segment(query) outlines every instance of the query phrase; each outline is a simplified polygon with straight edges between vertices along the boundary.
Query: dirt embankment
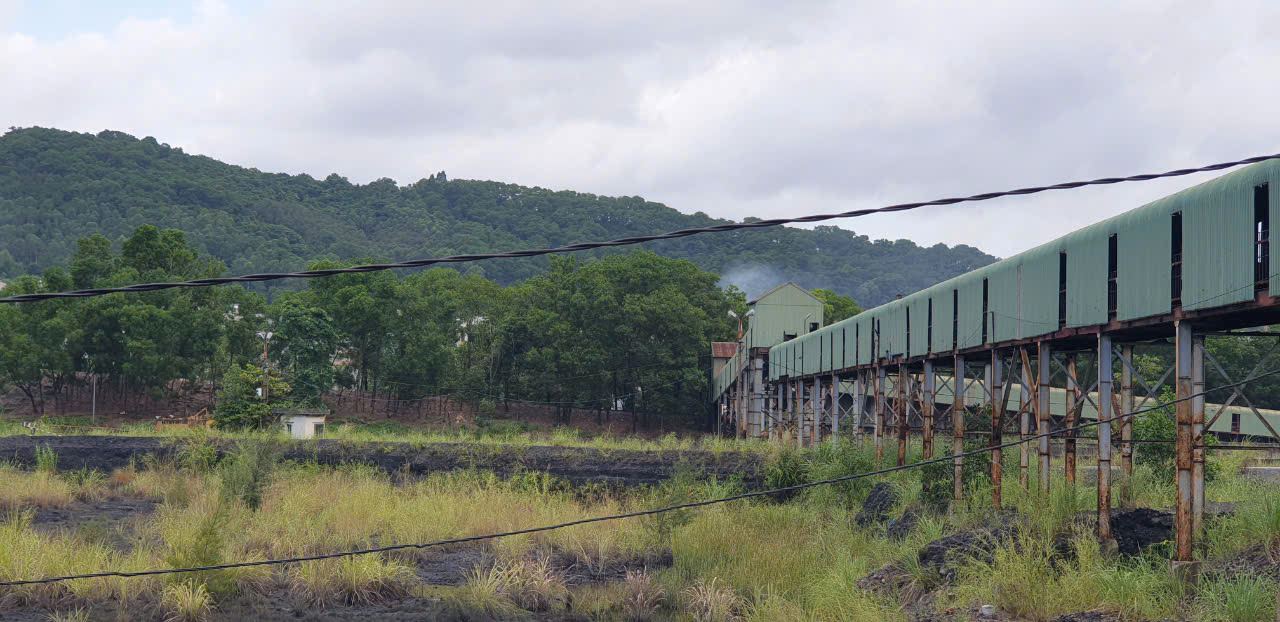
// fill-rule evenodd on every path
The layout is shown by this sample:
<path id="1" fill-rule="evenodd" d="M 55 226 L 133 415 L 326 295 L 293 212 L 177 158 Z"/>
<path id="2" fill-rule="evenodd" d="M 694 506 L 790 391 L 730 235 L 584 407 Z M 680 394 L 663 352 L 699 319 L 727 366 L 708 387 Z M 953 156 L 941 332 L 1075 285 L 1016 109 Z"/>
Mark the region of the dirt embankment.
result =
<path id="1" fill-rule="evenodd" d="M 738 452 L 680 451 L 649 451 L 551 446 L 512 446 L 459 443 L 434 443 L 422 445 L 403 443 L 357 443 L 324 439 L 313 441 L 286 442 L 282 448 L 282 459 L 313 462 L 325 465 L 356 463 L 373 465 L 390 472 L 405 472 L 416 475 L 472 468 L 493 471 L 503 476 L 524 471 L 543 471 L 577 485 L 592 483 L 623 485 L 654 484 L 667 478 L 679 467 L 685 467 L 703 475 L 725 479 L 737 476 L 750 488 L 761 482 L 762 465 L 758 455 Z M 0 436 L 0 461 L 11 461 L 24 466 L 34 465 L 36 448 L 46 446 L 57 453 L 60 470 L 87 468 L 108 472 L 148 455 L 164 458 L 172 457 L 179 448 L 173 440 L 153 437 L 84 436 Z M 233 441 L 220 441 L 216 446 L 223 454 L 233 448 Z"/>

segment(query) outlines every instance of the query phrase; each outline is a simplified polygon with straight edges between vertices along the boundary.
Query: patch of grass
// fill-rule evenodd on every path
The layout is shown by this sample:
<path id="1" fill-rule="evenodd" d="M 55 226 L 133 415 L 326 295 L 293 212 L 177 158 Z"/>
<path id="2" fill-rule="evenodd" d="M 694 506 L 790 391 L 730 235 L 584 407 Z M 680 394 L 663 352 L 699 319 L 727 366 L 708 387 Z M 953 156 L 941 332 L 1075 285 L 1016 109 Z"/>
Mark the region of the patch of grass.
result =
<path id="1" fill-rule="evenodd" d="M 742 613 L 746 607 L 746 601 L 732 589 L 721 584 L 715 576 L 707 580 L 699 579 L 681 593 L 686 612 L 697 622 L 727 622 L 740 619 Z"/>
<path id="2" fill-rule="evenodd" d="M 221 490 L 224 500 L 238 500 L 250 508 L 256 510 L 261 506 L 263 491 L 277 465 L 277 445 L 268 438 L 241 441 L 232 452 L 223 460 L 218 469 L 221 482 Z"/>
<path id="3" fill-rule="evenodd" d="M 166 586 L 162 592 L 160 602 L 161 608 L 166 612 L 166 622 L 203 622 L 209 618 L 213 610 L 214 600 L 204 583 L 193 580 L 187 580 Z"/>
<path id="4" fill-rule="evenodd" d="M 35 448 L 34 459 L 34 464 L 36 472 L 52 474 L 57 473 L 58 455 L 48 444 L 41 444 Z"/>
<path id="5" fill-rule="evenodd" d="M 340 604 L 364 606 L 400 599 L 410 594 L 416 578 L 412 570 L 402 563 L 386 559 L 379 555 L 362 555 L 315 561 L 303 562 L 290 576 L 290 592 L 298 603 L 303 606 L 321 608 Z"/>
<path id="6" fill-rule="evenodd" d="M 1242 577 L 1231 580 L 1218 579 L 1202 582 L 1198 587 L 1194 609 L 1194 619 L 1204 622 L 1269 622 L 1277 619 L 1277 586 L 1273 581 L 1255 577 Z"/>
<path id="7" fill-rule="evenodd" d="M 55 474 L 45 471 L 26 472 L 10 464 L 0 463 L 0 511 L 17 511 L 29 508 L 37 509 L 41 508 L 64 507 L 74 501 L 75 493 L 72 485 Z"/>

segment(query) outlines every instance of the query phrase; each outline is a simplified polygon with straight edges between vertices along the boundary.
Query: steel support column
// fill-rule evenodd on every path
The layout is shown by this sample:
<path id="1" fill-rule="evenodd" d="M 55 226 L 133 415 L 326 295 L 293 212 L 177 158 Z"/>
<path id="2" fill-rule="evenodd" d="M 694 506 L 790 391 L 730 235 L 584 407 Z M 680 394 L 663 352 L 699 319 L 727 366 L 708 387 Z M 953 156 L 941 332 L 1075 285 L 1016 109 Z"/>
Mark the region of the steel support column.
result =
<path id="1" fill-rule="evenodd" d="M 1063 454 L 1064 462 L 1064 474 L 1067 485 L 1072 486 L 1076 485 L 1076 446 L 1078 414 L 1078 400 L 1079 382 L 1076 355 L 1070 352 L 1066 357 L 1066 380 L 1065 403 Z"/>
<path id="2" fill-rule="evenodd" d="M 874 391 L 874 431 L 875 453 L 877 464 L 883 460 L 885 430 L 886 426 L 885 405 L 885 393 L 886 369 L 882 366 L 877 366 L 875 370 Z"/>
<path id="3" fill-rule="evenodd" d="M 1203 519 L 1205 503 L 1205 447 L 1203 438 L 1205 419 L 1205 373 L 1204 369 L 1205 349 L 1205 339 L 1203 335 L 1193 335 L 1192 340 L 1192 398 L 1190 402 L 1192 434 L 1192 508 L 1191 531 L 1194 538 L 1198 539 L 1203 533 Z"/>
<path id="4" fill-rule="evenodd" d="M 1119 350 L 1122 364 L 1121 375 L 1120 400 L 1121 411 L 1118 415 L 1120 428 L 1121 450 L 1121 471 L 1127 482 L 1133 471 L 1132 414 L 1135 409 L 1133 389 L 1133 345 L 1124 343 Z"/>
<path id="5" fill-rule="evenodd" d="M 922 457 L 927 460 L 933 458 L 933 450 L 935 419 L 936 385 L 936 376 L 932 361 L 926 360 L 923 364 L 923 392 L 922 415 L 923 419 L 922 442 Z"/>
<path id="6" fill-rule="evenodd" d="M 1110 335 L 1100 334 L 1098 338 L 1097 356 L 1098 430 L 1097 497 L 1097 532 L 1100 539 L 1105 542 L 1113 542 L 1110 518 L 1111 514 L 1111 433 L 1113 393 L 1112 342 Z"/>
<path id="7" fill-rule="evenodd" d="M 1051 441 L 1050 434 L 1052 425 L 1050 400 L 1052 387 L 1052 372 L 1051 368 L 1052 352 L 1049 342 L 1040 341 L 1037 348 L 1037 388 L 1035 392 L 1035 413 L 1037 421 L 1036 430 L 1038 435 L 1039 459 L 1039 480 L 1041 492 L 1049 493 L 1051 480 Z"/>
<path id="8" fill-rule="evenodd" d="M 763 427 L 764 397 L 762 359 L 752 355 L 749 359 L 749 397 L 747 419 L 748 428 L 747 433 L 749 438 L 756 439 L 761 438 Z"/>
<path id="9" fill-rule="evenodd" d="M 1021 365 L 1021 373 L 1019 387 L 1019 408 L 1018 412 L 1019 434 L 1019 440 L 1023 442 L 1019 444 L 1019 483 L 1022 490 L 1028 490 L 1029 484 L 1029 469 L 1031 448 L 1028 441 L 1031 434 L 1031 421 L 1032 417 L 1030 388 L 1034 381 L 1028 355 L 1025 346 L 1019 348 L 1019 358 Z"/>
<path id="10" fill-rule="evenodd" d="M 1002 389 L 1003 383 L 1003 362 L 998 349 L 993 348 L 991 352 L 991 361 L 989 371 L 990 380 L 988 401 L 991 408 L 991 419 L 990 446 L 992 496 L 993 506 L 998 509 L 1002 506 L 1002 445 L 1003 413 L 1005 406 L 1005 395 Z"/>
<path id="11" fill-rule="evenodd" d="M 908 379 L 906 372 L 905 365 L 899 362 L 897 379 L 895 389 L 896 401 L 895 406 L 898 442 L 896 465 L 900 466 L 905 465 L 909 432 L 908 409 L 907 401 L 910 397 L 907 389 Z"/>
<path id="12" fill-rule="evenodd" d="M 966 410 L 966 363 L 963 355 L 957 354 L 954 357 L 952 380 L 953 403 L 951 411 L 952 425 L 953 483 L 953 496 L 955 501 L 961 501 L 964 496 L 964 484 L 963 477 L 964 459 L 963 455 L 964 449 L 965 420 Z"/>
<path id="13" fill-rule="evenodd" d="M 1192 512 L 1193 496 L 1193 418 L 1190 400 L 1193 393 L 1193 363 L 1192 326 L 1184 321 L 1176 321 L 1175 325 L 1176 429 L 1176 454 L 1175 459 L 1176 473 L 1175 526 L 1175 565 L 1192 564 L 1194 539 Z"/>

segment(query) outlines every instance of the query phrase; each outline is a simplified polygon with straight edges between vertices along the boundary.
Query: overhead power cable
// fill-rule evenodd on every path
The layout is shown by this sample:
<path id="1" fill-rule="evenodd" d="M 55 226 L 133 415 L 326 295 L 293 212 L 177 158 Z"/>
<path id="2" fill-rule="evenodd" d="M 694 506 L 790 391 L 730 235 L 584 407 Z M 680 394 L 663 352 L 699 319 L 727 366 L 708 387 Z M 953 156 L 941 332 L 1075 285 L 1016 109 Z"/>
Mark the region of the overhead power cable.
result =
<path id="1" fill-rule="evenodd" d="M 580 525 L 649 516 L 681 510 L 692 509 L 736 501 L 771 496 L 903 471 L 938 463 L 950 462 L 959 457 L 967 457 L 1016 446 L 1071 431 L 1075 431 L 1111 422 L 1099 420 L 1083 423 L 1073 427 L 1045 432 L 996 445 L 897 466 L 783 487 L 654 508 L 579 519 L 565 522 L 494 533 L 454 538 L 422 543 L 406 543 L 335 552 L 274 559 L 235 562 L 186 567 L 132 571 L 106 571 L 31 579 L 0 581 L 0 587 L 14 587 L 56 583 L 83 579 L 106 578 L 128 578 L 226 570 L 240 568 L 288 564 L 415 549 L 419 550 L 551 531 Z M 1256 375 L 1238 382 L 1223 384 L 1211 389 L 1111 418 L 1115 420 L 1131 418 L 1206 395 L 1210 392 L 1239 386 L 1280 373 L 1278 369 Z"/>
<path id="2" fill-rule="evenodd" d="M 342 274 L 364 273 L 406 268 L 418 268 L 443 264 L 463 263 L 494 259 L 530 257 L 640 244 L 655 241 L 680 238 L 703 234 L 762 228 L 798 223 L 808 223 L 917 209 L 922 207 L 984 201 L 1009 196 L 1025 195 L 1091 186 L 1167 178 L 1220 170 L 1280 158 L 1280 154 L 1271 154 L 1191 168 L 1178 169 L 1164 172 L 1066 182 L 965 196 L 906 203 L 834 213 L 736 223 L 727 223 L 714 226 L 682 229 L 654 235 L 625 237 L 606 241 L 582 242 L 561 246 L 488 253 L 464 254 L 387 263 L 293 272 L 268 273 L 200 279 L 178 282 L 158 282 L 116 287 L 96 288 L 62 292 L 24 294 L 0 298 L 0 303 L 22 303 L 53 299 L 94 297 L 115 293 L 149 292 L 179 288 L 194 288 L 236 283 L 248 283 L 290 279 L 329 277 Z"/>

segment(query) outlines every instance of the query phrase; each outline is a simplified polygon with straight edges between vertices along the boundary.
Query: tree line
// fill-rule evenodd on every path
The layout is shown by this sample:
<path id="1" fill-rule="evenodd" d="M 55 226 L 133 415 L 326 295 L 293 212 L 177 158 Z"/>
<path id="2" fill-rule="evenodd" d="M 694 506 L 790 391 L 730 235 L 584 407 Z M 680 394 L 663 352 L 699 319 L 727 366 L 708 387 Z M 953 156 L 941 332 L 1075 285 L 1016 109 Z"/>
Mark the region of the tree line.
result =
<path id="1" fill-rule="evenodd" d="M 575 407 L 605 411 L 622 409 L 639 419 L 665 417 L 668 424 L 694 424 L 705 410 L 710 341 L 732 339 L 736 328 L 728 311 L 745 312 L 745 296 L 733 287 L 720 288 L 719 276 L 688 262 L 643 251 L 587 260 L 555 256 L 545 272 L 505 287 L 480 275 L 442 268 L 408 273 L 349 274 L 307 281 L 305 287 L 268 297 L 239 286 L 185 289 L 0 306 L 0 388 L 20 390 L 36 414 L 61 409 L 66 399 L 94 379 L 101 397 L 124 403 L 179 398 L 215 388 L 219 397 L 218 419 L 227 425 L 262 425 L 273 408 L 315 406 L 335 391 L 396 404 L 448 393 L 492 411 L 515 399 L 547 404 L 566 415 Z M 117 244 L 99 234 L 80 239 L 68 263 L 10 281 L 4 295 L 210 277 L 226 273 L 226 265 L 200 254 L 181 231 L 145 225 Z M 328 260 L 311 264 L 312 269 L 342 266 Z M 265 368 L 268 402 L 259 400 Z"/>

